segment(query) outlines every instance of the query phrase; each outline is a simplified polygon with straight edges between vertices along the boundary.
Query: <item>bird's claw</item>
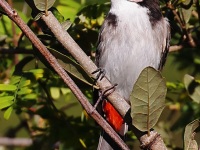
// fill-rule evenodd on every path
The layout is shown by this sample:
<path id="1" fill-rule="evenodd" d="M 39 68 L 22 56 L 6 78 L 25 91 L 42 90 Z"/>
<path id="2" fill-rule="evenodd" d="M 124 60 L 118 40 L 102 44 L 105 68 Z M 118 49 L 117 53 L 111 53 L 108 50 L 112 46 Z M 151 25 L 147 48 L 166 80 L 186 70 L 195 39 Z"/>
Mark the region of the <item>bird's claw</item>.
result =
<path id="1" fill-rule="evenodd" d="M 101 100 L 104 100 L 102 99 L 106 97 L 115 91 L 115 86 L 116 88 L 117 84 L 112 85 L 111 87 L 109 87 L 102 91 L 99 97 L 94 106 L 94 110 L 93 108 L 92 113 L 97 107 Z"/>
<path id="2" fill-rule="evenodd" d="M 99 79 L 101 81 L 105 76 L 106 71 L 104 69 L 100 68 L 98 68 L 98 69 L 92 72 L 92 74 L 96 74 L 97 73 L 95 80 L 94 78 L 95 82 L 96 83 Z"/>

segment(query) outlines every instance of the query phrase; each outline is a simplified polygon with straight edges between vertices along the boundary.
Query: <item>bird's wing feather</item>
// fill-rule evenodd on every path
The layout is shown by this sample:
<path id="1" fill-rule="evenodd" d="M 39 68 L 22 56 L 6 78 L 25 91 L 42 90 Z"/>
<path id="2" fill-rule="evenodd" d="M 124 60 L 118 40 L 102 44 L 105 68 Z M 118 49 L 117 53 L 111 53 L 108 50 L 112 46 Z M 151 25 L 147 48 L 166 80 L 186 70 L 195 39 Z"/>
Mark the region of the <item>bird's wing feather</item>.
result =
<path id="1" fill-rule="evenodd" d="M 168 23 L 167 19 L 165 19 L 166 27 L 165 36 L 163 40 L 164 40 L 163 43 L 162 47 L 161 56 L 159 67 L 159 68 L 157 69 L 162 70 L 163 67 L 166 61 L 167 56 L 169 51 L 170 41 L 171 37 L 170 34 L 171 36 L 170 31 L 170 27 Z"/>

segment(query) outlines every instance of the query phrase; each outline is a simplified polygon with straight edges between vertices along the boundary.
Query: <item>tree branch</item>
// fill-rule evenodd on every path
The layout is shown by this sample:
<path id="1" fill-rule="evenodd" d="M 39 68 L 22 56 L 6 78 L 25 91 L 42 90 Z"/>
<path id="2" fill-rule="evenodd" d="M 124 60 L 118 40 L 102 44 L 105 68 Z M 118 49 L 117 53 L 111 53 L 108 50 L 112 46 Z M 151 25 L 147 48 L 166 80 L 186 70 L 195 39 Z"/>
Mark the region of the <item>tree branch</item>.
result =
<path id="1" fill-rule="evenodd" d="M 182 20 L 180 16 L 177 12 L 177 11 L 171 3 L 172 2 L 168 2 L 167 5 L 168 8 L 171 9 L 171 10 L 173 13 L 175 17 L 175 18 L 179 24 L 183 31 L 183 34 L 187 37 L 187 41 L 190 46 L 192 47 L 196 47 L 196 44 L 193 38 L 191 33 L 189 33 L 187 28 L 186 25 L 185 20 Z"/>
<path id="2" fill-rule="evenodd" d="M 32 43 L 41 53 L 46 59 L 49 63 L 60 76 L 63 80 L 65 84 L 67 84 L 77 98 L 84 108 L 101 127 L 113 138 L 122 149 L 127 150 L 129 149 L 122 139 L 119 136 L 113 129 L 104 119 L 93 107 L 89 102 L 87 99 L 73 81 L 68 75 L 65 71 L 59 64 L 56 59 L 47 49 L 37 37 L 23 21 L 18 15 L 16 11 L 12 9 L 9 5 L 5 0 L 1 0 L 0 2 L 0 6 L 7 14 L 10 19 L 14 21 L 29 39 Z M 92 63 L 91 59 L 90 62 L 91 63 Z M 95 65 L 92 66 L 95 67 Z"/>
<path id="3" fill-rule="evenodd" d="M 174 46 L 170 46 L 169 51 L 170 52 L 175 52 L 180 50 L 184 48 L 184 46 L 182 45 L 172 45 Z"/>
<path id="4" fill-rule="evenodd" d="M 97 68 L 96 66 L 91 60 L 71 37 L 61 26 L 57 19 L 53 16 L 51 12 L 48 12 L 48 16 L 42 16 L 41 18 L 46 24 L 53 33 L 57 39 L 76 60 L 80 63 L 83 68 L 91 77 L 96 78 L 96 75 L 95 75 L 91 73 L 98 69 Z M 129 126 L 135 134 L 140 141 L 141 143 L 145 145 L 143 141 L 144 141 L 145 138 L 141 138 L 142 136 L 146 134 L 146 132 L 142 132 L 135 128 L 132 124 L 132 120 L 130 116 L 130 105 L 116 92 L 112 92 L 108 97 L 109 100 L 112 104 L 125 119 Z M 112 86 L 111 84 L 106 77 L 101 80 L 98 80 L 97 83 L 102 90 L 106 89 L 108 87 Z M 166 148 L 164 144 L 160 139 L 159 143 L 162 143 L 159 145 L 164 145 L 162 149 L 166 149 Z M 155 146 L 155 150 L 159 149 L 162 150 L 160 146 L 159 148 L 154 145 Z"/>
<path id="5" fill-rule="evenodd" d="M 24 147 L 32 145 L 33 143 L 32 139 L 26 138 L 14 138 L 0 137 L 0 145 L 7 146 L 17 146 Z"/>
<path id="6" fill-rule="evenodd" d="M 0 6 L 6 11 L 8 15 L 21 29 L 34 45 L 45 57 L 50 64 L 60 76 L 69 87 L 75 95 L 79 101 L 85 109 L 97 122 L 120 146 L 123 149 L 128 149 L 128 148 L 116 133 L 98 113 L 91 105 L 75 84 L 63 69 L 58 63 L 55 58 L 49 52 L 39 40 L 19 17 L 15 11 L 10 8 L 8 4 L 4 1 L 0 1 Z M 97 70 L 96 66 L 82 50 L 66 31 L 62 28 L 60 24 L 50 11 L 47 16 L 42 16 L 42 19 L 47 25 L 54 34 L 58 40 L 70 53 L 81 65 L 84 69 L 91 77 L 96 78 L 96 75 L 92 74 L 93 71 Z M 130 105 L 116 92 L 114 92 L 107 97 L 113 105 L 118 111 L 125 119 L 135 134 L 142 144 L 142 146 L 146 144 L 142 137 L 147 133 L 140 131 L 133 126 L 131 124 L 130 109 Z M 110 82 L 104 77 L 101 81 L 97 81 L 97 83 L 102 90 L 106 89 L 106 88 L 111 86 Z M 159 143 L 161 142 L 161 145 L 164 145 L 162 148 L 155 146 L 153 142 L 150 149 L 158 149 L 166 149 L 165 145 L 161 139 Z M 155 139 L 158 137 L 153 135 Z M 148 138 L 143 138 L 146 139 Z"/>

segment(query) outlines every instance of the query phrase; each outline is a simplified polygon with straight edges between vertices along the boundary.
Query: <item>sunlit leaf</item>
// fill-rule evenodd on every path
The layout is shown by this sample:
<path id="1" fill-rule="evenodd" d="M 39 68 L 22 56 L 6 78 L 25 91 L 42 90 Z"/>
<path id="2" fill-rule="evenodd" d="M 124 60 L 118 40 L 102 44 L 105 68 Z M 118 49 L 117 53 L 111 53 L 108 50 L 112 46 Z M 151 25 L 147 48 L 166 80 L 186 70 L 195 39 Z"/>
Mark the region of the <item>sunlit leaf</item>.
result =
<path id="1" fill-rule="evenodd" d="M 10 84 L 15 84 L 19 82 L 21 78 L 21 76 L 12 76 L 10 82 Z"/>
<path id="2" fill-rule="evenodd" d="M 64 22 L 64 16 L 54 7 L 53 6 L 50 10 L 56 18 L 60 23 L 63 22 Z"/>
<path id="3" fill-rule="evenodd" d="M 81 6 L 81 4 L 76 1 L 72 0 L 60 0 L 59 3 L 56 8 L 58 9 L 61 14 L 67 14 L 67 18 L 69 18 L 73 21 L 76 15 L 77 11 Z"/>
<path id="4" fill-rule="evenodd" d="M 33 90 L 26 87 L 24 87 L 20 89 L 17 93 L 19 95 L 30 94 L 32 91 Z"/>
<path id="5" fill-rule="evenodd" d="M 7 121 L 9 119 L 11 114 L 13 110 L 13 107 L 12 106 L 8 108 L 4 113 L 4 117 Z"/>
<path id="6" fill-rule="evenodd" d="M 81 144 L 84 148 L 88 148 L 87 147 L 85 143 L 82 139 L 79 139 L 79 140 Z"/>
<path id="7" fill-rule="evenodd" d="M 37 9 L 41 11 L 43 11 L 47 9 L 47 10 L 53 6 L 56 0 L 34 0 L 34 3 Z"/>
<path id="8" fill-rule="evenodd" d="M 39 79 L 43 77 L 44 75 L 44 69 L 34 69 L 27 71 L 34 74 L 32 75 L 34 75 L 36 79 Z"/>
<path id="9" fill-rule="evenodd" d="M 0 91 L 13 91 L 17 89 L 17 86 L 16 85 L 6 84 L 0 84 Z"/>
<path id="10" fill-rule="evenodd" d="M 196 81 L 195 81 L 194 77 L 191 76 L 187 74 L 184 76 L 184 81 L 185 87 L 188 93 L 188 94 L 192 99 L 193 100 L 198 103 L 200 103 L 200 83 Z"/>
<path id="11" fill-rule="evenodd" d="M 52 98 L 57 99 L 60 97 L 60 89 L 57 87 L 52 87 L 51 86 L 50 91 Z"/>
<path id="12" fill-rule="evenodd" d="M 32 80 L 28 80 L 24 78 L 23 78 L 19 84 L 19 88 L 20 88 L 30 85 L 31 81 Z"/>
<path id="13" fill-rule="evenodd" d="M 12 105 L 14 102 L 13 103 L 14 96 L 3 96 L 5 97 L 0 97 L 0 109 L 2 109 Z"/>
<path id="14" fill-rule="evenodd" d="M 70 93 L 71 93 L 71 90 L 68 88 L 62 88 L 60 89 L 63 95 Z"/>
<path id="15" fill-rule="evenodd" d="M 29 99 L 36 99 L 37 97 L 37 95 L 32 93 L 33 94 L 28 94 L 23 97 L 23 99 L 26 99 L 24 100 Z"/>
<path id="16" fill-rule="evenodd" d="M 194 121 L 188 124 L 185 129 L 184 138 L 184 150 L 198 150 L 198 146 L 197 143 L 194 139 L 195 134 L 195 130 L 200 126 L 200 120 L 194 120 Z"/>
<path id="17" fill-rule="evenodd" d="M 43 74 L 44 73 L 44 69 L 32 69 L 27 72 L 30 72 L 34 74 Z"/>
<path id="18" fill-rule="evenodd" d="M 131 110 L 132 124 L 137 128 L 142 131 L 150 131 L 150 130 L 157 122 L 165 106 L 165 99 L 167 90 L 166 85 L 165 79 L 161 76 L 160 72 L 151 67 L 147 67 L 142 71 L 133 88 L 133 90 L 130 97 L 131 106 Z"/>

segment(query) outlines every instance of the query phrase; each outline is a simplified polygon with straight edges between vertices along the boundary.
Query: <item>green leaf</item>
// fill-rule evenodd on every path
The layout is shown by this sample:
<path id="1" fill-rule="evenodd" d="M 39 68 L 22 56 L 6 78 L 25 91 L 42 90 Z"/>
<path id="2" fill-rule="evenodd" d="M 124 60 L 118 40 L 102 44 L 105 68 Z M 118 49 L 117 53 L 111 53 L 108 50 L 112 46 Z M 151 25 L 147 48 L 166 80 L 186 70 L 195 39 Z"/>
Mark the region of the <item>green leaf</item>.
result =
<path id="1" fill-rule="evenodd" d="M 81 81 L 91 86 L 93 86 L 93 82 L 92 80 L 83 69 L 78 63 L 74 61 L 69 57 L 65 55 L 64 55 L 57 51 L 53 49 L 48 48 L 53 55 L 57 58 L 57 60 L 64 69 L 73 76 L 80 80 Z"/>
<path id="2" fill-rule="evenodd" d="M 6 84 L 0 84 L 0 91 L 14 91 L 18 88 L 17 87 L 16 85 Z"/>
<path id="3" fill-rule="evenodd" d="M 13 107 L 12 106 L 8 108 L 4 113 L 4 117 L 7 121 L 9 119 L 11 114 L 13 110 Z"/>
<path id="4" fill-rule="evenodd" d="M 12 105 L 14 102 L 13 103 L 14 96 L 3 96 L 5 97 L 0 97 L 0 109 L 2 109 Z"/>
<path id="5" fill-rule="evenodd" d="M 44 69 L 34 69 L 27 71 L 34 74 L 32 75 L 34 75 L 36 79 L 42 78 L 44 75 L 44 71 L 45 73 Z"/>
<path id="6" fill-rule="evenodd" d="M 24 87 L 20 89 L 17 93 L 19 95 L 30 94 L 32 91 L 33 90 L 26 87 Z"/>
<path id="7" fill-rule="evenodd" d="M 29 72 L 35 74 L 43 74 L 44 73 L 44 69 L 32 69 L 27 72 Z"/>
<path id="8" fill-rule="evenodd" d="M 35 99 L 37 98 L 37 95 L 32 93 L 32 94 L 25 95 L 23 98 L 24 100 Z"/>
<path id="9" fill-rule="evenodd" d="M 19 84 L 19 88 L 20 88 L 30 85 L 31 81 L 32 80 L 28 80 L 24 78 L 23 78 Z"/>
<path id="10" fill-rule="evenodd" d="M 58 99 L 60 96 L 60 88 L 56 87 L 51 87 L 50 90 L 51 95 L 53 99 Z"/>
<path id="11" fill-rule="evenodd" d="M 183 2 L 183 6 L 180 8 L 181 14 L 180 12 L 182 19 L 186 22 L 184 23 L 188 23 L 191 17 L 192 12 L 194 8 L 193 5 L 193 0 L 186 0 Z"/>
<path id="12" fill-rule="evenodd" d="M 184 76 L 184 84 L 189 96 L 193 99 L 191 100 L 193 100 L 198 103 L 200 103 L 200 83 L 196 81 L 195 81 L 194 77 L 191 76 L 187 74 Z"/>
<path id="13" fill-rule="evenodd" d="M 55 7 L 51 7 L 53 8 L 50 8 L 50 10 L 56 18 L 60 23 L 64 21 L 64 17 Z"/>
<path id="14" fill-rule="evenodd" d="M 21 76 L 12 76 L 10 82 L 10 84 L 15 84 L 19 82 L 21 78 Z"/>
<path id="15" fill-rule="evenodd" d="M 71 18 L 70 19 L 72 22 L 76 16 L 77 12 L 77 9 L 78 11 L 81 7 L 81 4 L 76 1 L 72 0 L 60 0 L 58 5 L 56 7 L 61 14 L 67 14 L 67 18 Z"/>
<path id="16" fill-rule="evenodd" d="M 165 79 L 161 76 L 160 72 L 151 67 L 147 67 L 142 71 L 133 88 L 133 90 L 130 97 L 131 106 L 131 110 L 132 124 L 137 128 L 142 131 L 147 131 L 149 132 L 152 127 L 156 124 L 165 106 L 165 100 L 167 89 Z"/>
<path id="17" fill-rule="evenodd" d="M 199 127 L 200 127 L 200 120 L 196 119 L 198 120 L 195 120 L 187 125 L 185 129 L 184 138 L 184 150 L 198 150 L 198 146 L 196 141 L 194 139 L 195 134 L 195 130 Z"/>
<path id="18" fill-rule="evenodd" d="M 84 148 L 86 149 L 87 147 L 84 141 L 80 138 L 79 137 L 79 141 Z"/>
<path id="19" fill-rule="evenodd" d="M 71 93 L 71 90 L 68 88 L 62 88 L 60 89 L 63 95 L 65 95 Z"/>
<path id="20" fill-rule="evenodd" d="M 56 0 L 34 0 L 34 3 L 37 9 L 41 11 L 45 11 L 47 8 L 47 10 L 53 6 Z"/>

